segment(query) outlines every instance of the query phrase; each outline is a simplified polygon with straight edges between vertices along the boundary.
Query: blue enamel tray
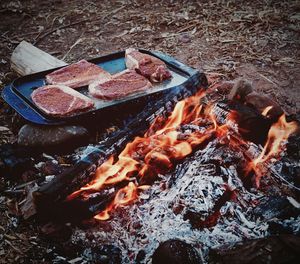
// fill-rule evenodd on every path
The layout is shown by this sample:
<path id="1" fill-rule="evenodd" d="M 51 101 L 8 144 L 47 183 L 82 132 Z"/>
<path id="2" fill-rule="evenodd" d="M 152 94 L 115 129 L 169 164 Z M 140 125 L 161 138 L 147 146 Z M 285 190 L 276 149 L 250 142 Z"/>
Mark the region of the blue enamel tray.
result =
<path id="1" fill-rule="evenodd" d="M 92 97 L 88 94 L 88 90 L 87 86 L 76 89 L 80 92 L 91 98 L 95 104 L 95 109 L 82 113 L 68 117 L 60 118 L 50 116 L 40 111 L 32 101 L 31 94 L 37 88 L 45 85 L 45 76 L 49 73 L 59 68 L 49 70 L 21 77 L 15 80 L 3 89 L 2 94 L 3 99 L 18 113 L 26 120 L 33 123 L 47 125 L 53 125 L 69 123 L 75 123 L 92 118 L 106 118 L 110 116 L 115 112 L 124 111 L 124 105 L 133 107 L 137 104 L 145 104 L 151 100 L 157 99 L 175 89 L 181 88 L 190 89 L 196 86 L 203 87 L 207 86 L 207 80 L 204 73 L 187 66 L 173 58 L 169 56 L 159 52 L 140 49 L 139 51 L 156 57 L 165 62 L 172 74 L 172 78 L 161 83 L 154 85 L 152 89 L 130 95 L 118 100 L 102 100 Z M 125 51 L 121 51 L 116 53 L 93 59 L 89 61 L 101 67 L 105 70 L 112 74 L 118 73 L 126 69 L 125 60 Z"/>

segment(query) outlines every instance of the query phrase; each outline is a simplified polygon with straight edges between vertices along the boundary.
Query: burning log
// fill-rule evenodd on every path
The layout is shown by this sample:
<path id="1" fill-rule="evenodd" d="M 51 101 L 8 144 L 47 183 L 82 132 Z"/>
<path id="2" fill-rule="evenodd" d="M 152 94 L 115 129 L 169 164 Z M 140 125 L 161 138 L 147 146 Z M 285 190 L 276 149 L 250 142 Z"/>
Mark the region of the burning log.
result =
<path id="1" fill-rule="evenodd" d="M 284 113 L 278 103 L 274 101 L 269 97 L 255 92 L 250 82 L 244 79 L 240 79 L 235 82 L 228 96 L 228 99 L 232 109 L 236 111 L 237 116 L 236 120 L 239 126 L 239 131 L 243 136 L 246 139 L 259 144 L 264 144 L 269 130 L 272 124 L 278 121 L 279 117 L 283 115 Z M 255 127 L 257 129 L 252 129 Z"/>
<path id="2" fill-rule="evenodd" d="M 259 144 L 263 144 L 266 140 L 268 132 L 273 122 L 271 120 L 264 117 L 259 112 L 252 108 L 239 102 L 235 102 L 234 104 L 231 104 L 231 108 L 235 111 L 235 119 L 239 127 L 239 132 L 243 137 L 245 139 L 253 142 Z M 252 129 L 255 127 L 257 129 Z"/>
<path id="3" fill-rule="evenodd" d="M 103 211 L 112 203 L 117 195 L 130 183 L 127 181 L 123 181 L 113 186 L 109 186 L 96 193 L 91 192 L 80 195 L 74 198 L 68 198 L 62 201 L 55 201 L 57 202 L 50 201 L 48 207 L 45 201 L 38 207 L 38 212 L 39 220 L 46 221 L 52 221 L 58 223 L 60 222 L 63 223 L 67 222 L 80 223 L 82 220 L 89 219 Z"/>
<path id="4" fill-rule="evenodd" d="M 110 211 L 119 206 L 127 204 L 134 200 L 138 197 L 138 191 L 149 187 L 144 184 L 152 184 L 157 178 L 159 174 L 166 174 L 181 160 L 202 147 L 213 138 L 217 139 L 220 150 L 225 147 L 231 151 L 241 152 L 245 144 L 249 149 L 249 142 L 243 140 L 237 132 L 232 111 L 229 115 L 226 106 L 222 109 L 222 103 L 200 104 L 207 99 L 205 94 L 201 92 L 194 96 L 190 96 L 192 91 L 181 91 L 181 96 L 169 95 L 158 101 L 146 111 L 140 114 L 128 124 L 125 129 L 117 132 L 108 140 L 103 142 L 97 147 L 106 151 L 97 150 L 92 162 L 82 164 L 84 173 L 75 173 L 70 177 L 70 173 L 58 176 L 56 180 L 41 188 L 34 194 L 39 208 L 46 208 L 54 205 L 55 209 L 51 214 L 56 215 L 65 212 L 80 219 L 94 216 L 95 220 L 108 220 Z M 295 129 L 295 124 L 285 122 L 284 117 L 279 119 L 280 122 L 273 125 L 268 134 L 268 140 L 264 150 L 259 156 L 247 157 L 247 150 L 240 161 L 235 162 L 242 167 L 243 174 L 243 182 L 252 181 L 258 188 L 263 172 L 260 168 L 261 161 L 265 161 L 274 156 L 280 150 L 279 146 Z M 234 197 L 234 193 L 227 190 L 216 204 L 211 214 L 203 221 L 197 221 L 194 225 L 198 228 L 211 226 L 215 224 L 218 218 L 220 209 L 226 202 Z M 170 112 L 177 101 L 179 101 L 174 108 L 173 112 L 166 118 L 160 117 Z M 232 164 L 232 160 L 224 158 L 223 162 L 226 167 L 226 162 Z M 189 218 L 195 218 L 193 213 L 189 212 L 185 217 Z M 274 133 L 279 132 L 279 139 L 274 138 Z M 250 109 L 244 103 L 241 108 Z M 113 155 L 123 149 L 117 157 Z M 142 120 L 147 120 L 140 126 Z M 144 133 L 144 136 L 134 136 Z M 81 166 L 77 164 L 79 172 Z M 48 213 L 50 212 L 40 209 L 43 212 Z M 178 100 L 189 96 L 184 100 Z M 166 107 L 166 99 L 169 104 Z M 262 114 L 256 114 L 263 118 Z M 146 130 L 151 122 L 150 128 Z"/>
<path id="5" fill-rule="evenodd" d="M 178 89 L 164 96 L 159 100 L 154 103 L 150 102 L 145 108 L 145 111 L 143 111 L 127 124 L 125 128 L 116 132 L 107 140 L 98 145 L 96 149 L 79 162 L 73 167 L 54 178 L 52 181 L 40 187 L 38 191 L 34 192 L 35 202 L 39 210 L 43 211 L 43 209 L 62 201 L 77 188 L 82 186 L 91 180 L 94 174 L 96 167 L 101 165 L 110 156 L 120 151 L 125 145 L 129 141 L 146 130 L 156 117 L 170 112 L 178 101 L 195 93 L 200 88 L 183 89 L 179 87 Z M 198 80 L 200 84 L 205 83 L 202 79 Z"/>
<path id="6" fill-rule="evenodd" d="M 63 200 L 72 190 L 72 182 L 82 179 L 83 180 L 89 177 L 88 173 L 91 168 L 100 160 L 101 156 L 105 158 L 105 153 L 99 150 L 96 150 L 89 154 L 83 159 L 78 162 L 71 168 L 56 176 L 52 181 L 41 186 L 37 191 L 33 193 L 37 206 L 41 205 L 41 208 L 48 204 L 48 207 L 51 203 Z"/>

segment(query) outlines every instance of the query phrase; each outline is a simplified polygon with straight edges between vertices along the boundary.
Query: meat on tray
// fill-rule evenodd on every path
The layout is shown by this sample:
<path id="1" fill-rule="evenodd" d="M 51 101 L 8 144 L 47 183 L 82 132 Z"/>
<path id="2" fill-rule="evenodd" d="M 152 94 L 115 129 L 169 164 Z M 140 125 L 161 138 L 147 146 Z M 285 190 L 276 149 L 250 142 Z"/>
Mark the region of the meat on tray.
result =
<path id="1" fill-rule="evenodd" d="M 125 60 L 127 68 L 130 69 L 135 70 L 142 75 L 147 78 L 152 82 L 161 82 L 164 80 L 171 78 L 172 76 L 165 63 L 159 59 L 153 56 L 139 52 L 138 50 L 131 48 L 130 48 L 126 50 L 125 55 Z"/>
<path id="2" fill-rule="evenodd" d="M 65 85 L 72 88 L 77 88 L 83 86 L 89 85 L 92 81 L 99 80 L 108 79 L 112 76 L 110 74 L 98 66 L 85 60 L 81 60 L 78 62 L 70 65 L 57 70 L 47 75 L 46 76 L 46 82 L 49 84 L 58 84 Z"/>
<path id="3" fill-rule="evenodd" d="M 102 81 L 97 81 L 89 85 L 89 91 L 92 96 L 102 99 L 108 100 L 121 98 L 130 94 L 146 90 L 152 87 L 151 83 L 147 79 L 141 75 L 132 70 L 127 69 L 119 73 L 114 75 L 110 80 Z"/>
<path id="4" fill-rule="evenodd" d="M 35 89 L 31 95 L 32 100 L 37 106 L 41 110 L 45 113 L 52 116 L 61 117 L 71 116 L 78 113 L 84 112 L 93 108 L 95 103 L 89 98 L 69 87 L 62 85 L 48 85 Z"/>

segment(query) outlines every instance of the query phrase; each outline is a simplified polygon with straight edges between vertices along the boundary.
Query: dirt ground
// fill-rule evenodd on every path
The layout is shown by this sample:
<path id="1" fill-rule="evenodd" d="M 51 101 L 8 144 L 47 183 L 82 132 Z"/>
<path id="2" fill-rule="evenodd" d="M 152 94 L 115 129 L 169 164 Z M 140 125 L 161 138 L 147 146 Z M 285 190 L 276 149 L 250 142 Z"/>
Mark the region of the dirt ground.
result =
<path id="1" fill-rule="evenodd" d="M 2 0 L 0 4 L 0 90 L 15 78 L 16 74 L 10 71 L 10 55 L 20 41 L 25 40 L 35 45 L 39 48 L 69 63 L 84 58 L 88 59 L 118 51 L 130 47 L 137 47 L 164 52 L 191 66 L 203 69 L 207 74 L 218 73 L 223 79 L 233 79 L 243 76 L 251 81 L 257 90 L 269 95 L 277 101 L 289 115 L 294 115 L 300 120 L 300 54 L 299 44 L 300 22 L 300 4 L 298 0 L 278 1 L 182 1 L 177 0 L 159 1 L 150 0 L 146 1 L 124 1 L 41 0 L 7 1 Z M 34 227 L 34 223 L 19 223 L 11 214 L 11 210 L 1 202 L 0 239 L 0 263 L 29 263 L 52 262 L 54 251 L 52 244 L 41 239 Z M 0 98 L 0 128 L 0 144 L 15 142 L 17 132 L 21 123 L 19 119 L 4 101 Z M 0 186 L 8 184 L 2 178 Z M 4 197 L 0 194 L 0 198 L 4 201 Z"/>

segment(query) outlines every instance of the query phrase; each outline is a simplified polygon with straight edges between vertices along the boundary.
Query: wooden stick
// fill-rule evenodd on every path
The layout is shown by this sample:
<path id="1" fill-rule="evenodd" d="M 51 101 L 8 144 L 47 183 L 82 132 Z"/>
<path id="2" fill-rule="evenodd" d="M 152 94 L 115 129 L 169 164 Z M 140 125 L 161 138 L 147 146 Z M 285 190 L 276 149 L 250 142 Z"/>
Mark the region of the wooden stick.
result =
<path id="1" fill-rule="evenodd" d="M 11 68 L 20 75 L 22 76 L 26 75 L 59 67 L 67 65 L 64 61 L 60 60 L 41 50 L 37 48 L 31 44 L 23 40 L 16 48 L 12 54 L 11 59 Z"/>
<path id="2" fill-rule="evenodd" d="M 67 28 L 75 25 L 89 21 L 89 19 L 85 19 L 78 21 L 65 25 L 63 25 L 47 32 L 40 36 L 41 35 L 38 35 L 34 43 L 32 44 L 36 45 L 39 42 L 44 38 L 49 35 L 50 35 L 58 30 Z"/>

